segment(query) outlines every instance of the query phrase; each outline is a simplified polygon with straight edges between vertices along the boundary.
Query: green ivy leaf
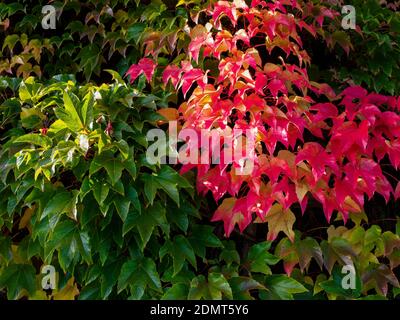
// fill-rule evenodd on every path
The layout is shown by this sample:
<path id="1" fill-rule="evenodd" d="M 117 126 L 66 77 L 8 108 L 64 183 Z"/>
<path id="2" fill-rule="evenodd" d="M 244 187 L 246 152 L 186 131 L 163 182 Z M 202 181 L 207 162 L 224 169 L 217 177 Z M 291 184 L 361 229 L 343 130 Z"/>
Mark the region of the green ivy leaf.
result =
<path id="1" fill-rule="evenodd" d="M 293 300 L 293 294 L 307 292 L 308 290 L 301 284 L 297 281 L 292 278 L 282 275 L 271 275 L 266 278 L 265 282 L 265 286 L 270 294 L 271 294 L 273 298 L 277 299 L 288 300 Z"/>
<path id="2" fill-rule="evenodd" d="M 54 250 L 58 250 L 58 254 L 60 265 L 64 271 L 67 271 L 72 262 L 80 259 L 81 256 L 87 264 L 91 264 L 92 260 L 90 239 L 87 232 L 79 230 L 76 223 L 69 219 L 70 220 L 65 220 L 57 224 L 54 230 L 50 235 L 45 245 L 45 260 L 47 261 L 51 260 Z"/>
<path id="3" fill-rule="evenodd" d="M 141 22 L 131 25 L 127 30 L 127 41 L 131 41 L 132 40 L 137 44 L 144 31 L 146 27 L 146 24 L 144 23 L 139 23 Z"/>
<path id="4" fill-rule="evenodd" d="M 189 289 L 187 284 L 181 283 L 177 283 L 172 285 L 172 287 L 168 288 L 164 294 L 161 299 L 164 300 L 184 300 L 187 298 Z"/>
<path id="5" fill-rule="evenodd" d="M 236 300 L 254 300 L 250 293 L 250 290 L 266 290 L 266 288 L 257 281 L 249 277 L 245 277 L 242 276 L 238 277 L 234 277 L 229 280 L 230 285 L 232 289 L 233 294 L 233 298 Z"/>
<path id="6" fill-rule="evenodd" d="M 116 158 L 109 152 L 104 152 L 99 155 L 96 156 L 93 160 L 91 164 L 90 170 L 90 174 L 92 174 L 97 171 L 101 168 L 105 168 L 110 178 L 113 185 L 115 185 L 117 182 L 121 177 L 123 169 L 123 167 L 122 163 L 120 159 Z"/>
<path id="7" fill-rule="evenodd" d="M 122 221 L 125 222 L 129 212 L 130 204 L 131 203 L 129 199 L 119 195 L 117 197 L 116 195 L 113 202 Z"/>
<path id="8" fill-rule="evenodd" d="M 47 149 L 48 148 L 52 146 L 52 142 L 50 138 L 46 136 L 44 136 L 37 134 L 29 133 L 31 134 L 26 134 L 22 136 L 21 136 L 14 140 L 15 143 L 28 143 L 42 147 Z"/>
<path id="9" fill-rule="evenodd" d="M 23 289 L 27 290 L 29 294 L 33 294 L 36 290 L 35 277 L 35 270 L 33 266 L 28 264 L 10 264 L 9 266 L 5 267 L 2 271 L 0 275 L 0 288 L 7 288 L 7 298 L 10 300 L 14 300 L 20 297 L 20 295 Z"/>
<path id="10" fill-rule="evenodd" d="M 154 290 L 161 291 L 161 284 L 158 272 L 155 263 L 152 259 L 148 258 L 143 258 L 141 259 L 132 259 L 124 263 L 121 270 L 118 280 L 118 292 L 121 292 L 129 286 L 131 294 L 134 299 L 139 299 L 143 296 L 145 288 L 148 286 Z"/>
<path id="11" fill-rule="evenodd" d="M 217 248 L 219 247 L 223 247 L 222 243 L 219 239 L 213 232 L 214 228 L 210 226 L 202 225 L 192 225 L 191 233 L 188 238 L 189 241 L 196 254 L 205 260 L 206 248 L 209 247 Z"/>
<path id="12" fill-rule="evenodd" d="M 147 208 L 140 214 L 137 210 L 130 210 L 124 223 L 123 228 L 123 235 L 130 231 L 133 227 L 136 227 L 139 233 L 141 243 L 140 244 L 141 249 L 143 250 L 150 239 L 153 232 L 156 227 L 160 227 L 166 234 L 168 237 L 170 227 L 166 219 L 166 211 L 158 201 L 154 205 Z"/>
<path id="13" fill-rule="evenodd" d="M 15 34 L 11 34 L 13 35 L 7 35 L 3 43 L 2 50 L 3 52 L 5 48 L 8 47 L 10 51 L 13 51 L 14 47 L 19 40 L 19 35 Z"/>
<path id="14" fill-rule="evenodd" d="M 106 182 L 98 181 L 97 182 L 96 181 L 92 187 L 93 189 L 93 194 L 97 202 L 101 205 L 103 204 L 109 193 L 109 186 Z"/>
<path id="15" fill-rule="evenodd" d="M 73 198 L 70 192 L 60 192 L 55 195 L 48 203 L 43 212 L 40 218 L 41 219 L 43 219 L 48 216 L 59 215 L 60 215 L 69 211 L 70 210 Z"/>
<path id="16" fill-rule="evenodd" d="M 167 253 L 171 256 L 173 260 L 173 264 L 174 272 L 173 276 L 177 275 L 181 270 L 186 260 L 188 260 L 193 267 L 197 270 L 196 258 L 192 247 L 187 239 L 183 235 L 178 235 L 171 241 L 167 241 L 164 245 L 160 250 L 160 259 L 162 259 Z"/>
<path id="17" fill-rule="evenodd" d="M 268 251 L 271 246 L 271 242 L 267 241 L 254 245 L 250 249 L 248 255 L 248 262 L 250 265 L 250 272 L 260 272 L 266 274 L 266 275 L 271 274 L 271 269 L 270 271 L 269 265 L 274 265 L 280 261 L 280 258 L 277 257 L 268 252 Z"/>
<path id="18" fill-rule="evenodd" d="M 348 288 L 350 289 L 345 289 L 342 285 L 342 281 L 346 274 L 346 273 L 341 274 L 341 268 L 338 266 L 334 268 L 330 279 L 319 283 L 319 286 L 329 294 L 336 296 L 346 297 L 353 298 L 358 298 L 361 293 L 362 288 L 362 284 L 361 279 L 356 271 L 355 278 L 355 283 L 356 287 L 354 289 Z"/>
<path id="19" fill-rule="evenodd" d="M 180 207 L 178 187 L 183 188 L 192 188 L 188 181 L 171 168 L 167 166 L 163 166 L 158 173 L 148 174 L 143 174 L 142 179 L 145 185 L 144 190 L 145 190 L 145 194 L 151 205 L 155 198 L 158 189 L 164 190 L 173 201 Z"/>
<path id="20" fill-rule="evenodd" d="M 57 117 L 64 122 L 71 131 L 76 132 L 77 132 L 83 128 L 84 126 L 76 108 L 75 107 L 73 102 L 69 93 L 65 92 L 63 94 L 63 104 L 64 108 L 58 107 L 56 107 L 54 111 Z"/>
<path id="21" fill-rule="evenodd" d="M 207 281 L 203 275 L 195 277 L 191 282 L 188 297 L 189 300 L 198 300 L 202 299 L 211 300 L 221 300 L 223 296 L 229 299 L 232 299 L 232 290 L 227 280 L 222 274 L 218 273 L 209 273 Z"/>
<path id="22" fill-rule="evenodd" d="M 93 114 L 94 98 L 92 92 L 88 92 L 84 98 L 83 104 L 81 110 L 81 118 L 82 116 L 84 126 L 89 129 L 92 129 L 93 125 Z"/>

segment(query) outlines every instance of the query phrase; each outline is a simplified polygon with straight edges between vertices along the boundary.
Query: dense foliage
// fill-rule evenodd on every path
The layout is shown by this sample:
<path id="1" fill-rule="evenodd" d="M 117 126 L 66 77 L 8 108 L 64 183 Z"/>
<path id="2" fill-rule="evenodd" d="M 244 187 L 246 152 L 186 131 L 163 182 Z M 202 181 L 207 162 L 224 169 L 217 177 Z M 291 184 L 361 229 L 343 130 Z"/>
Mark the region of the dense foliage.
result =
<path id="1" fill-rule="evenodd" d="M 397 95 L 400 89 L 399 85 L 400 81 L 399 76 L 399 64 L 400 18 L 397 12 L 399 8 L 397 4 L 388 2 L 386 6 L 380 5 L 378 1 L 370 0 L 364 1 L 353 0 L 345 3 L 350 4 L 357 8 L 356 12 L 357 24 L 361 32 L 352 31 L 351 36 L 351 41 L 353 49 L 350 55 L 346 56 L 344 52 L 339 52 L 335 55 L 330 55 L 331 59 L 324 65 L 325 71 L 320 74 L 321 77 L 327 79 L 331 78 L 335 79 L 335 85 L 340 86 L 343 82 L 352 83 L 365 86 L 368 90 L 384 94 Z"/>
<path id="2" fill-rule="evenodd" d="M 154 1 L 94 0 L 83 2 L 69 0 L 51 2 L 58 10 L 57 30 L 41 29 L 41 8 L 48 2 L 8 1 L 0 4 L 1 53 L 0 58 L 0 289 L 7 299 L 389 299 L 397 297 L 399 284 L 396 274 L 400 260 L 400 241 L 398 168 L 400 164 L 400 107 L 398 73 L 399 14 L 375 1 L 354 1 L 359 29 L 346 31 L 341 28 L 340 1 L 200 1 Z M 145 135 L 154 128 L 167 131 L 169 121 L 178 120 L 179 129 L 214 130 L 243 144 L 248 140 L 256 141 L 255 150 L 230 164 L 151 164 L 145 156 L 150 143 Z M 56 267 L 58 287 L 52 291 L 41 289 L 42 265 Z M 348 290 L 342 287 L 342 265 L 356 268 L 356 287 Z M 255 164 L 251 174 L 237 174 L 247 160 Z M 248 130 L 249 135 L 234 136 L 234 129 Z M 224 160 L 224 143 L 218 152 Z"/>

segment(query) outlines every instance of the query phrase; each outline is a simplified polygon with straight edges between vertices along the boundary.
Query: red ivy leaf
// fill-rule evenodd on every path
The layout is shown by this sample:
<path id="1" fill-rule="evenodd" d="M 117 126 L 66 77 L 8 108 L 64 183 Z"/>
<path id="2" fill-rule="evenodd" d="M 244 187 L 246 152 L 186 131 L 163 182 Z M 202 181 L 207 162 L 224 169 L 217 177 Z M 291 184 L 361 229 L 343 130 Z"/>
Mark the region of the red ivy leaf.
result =
<path id="1" fill-rule="evenodd" d="M 176 89 L 180 79 L 180 77 L 182 73 L 182 71 L 178 66 L 174 65 L 168 65 L 164 71 L 163 74 L 162 78 L 164 85 L 167 85 L 168 81 L 171 80 L 171 82 Z"/>
<path id="2" fill-rule="evenodd" d="M 139 60 L 138 64 L 134 64 L 130 67 L 126 73 L 126 76 L 130 75 L 130 82 L 133 83 L 137 77 L 144 73 L 146 79 L 150 82 L 154 73 L 156 66 L 155 62 L 151 59 L 147 58 L 143 58 Z"/>

